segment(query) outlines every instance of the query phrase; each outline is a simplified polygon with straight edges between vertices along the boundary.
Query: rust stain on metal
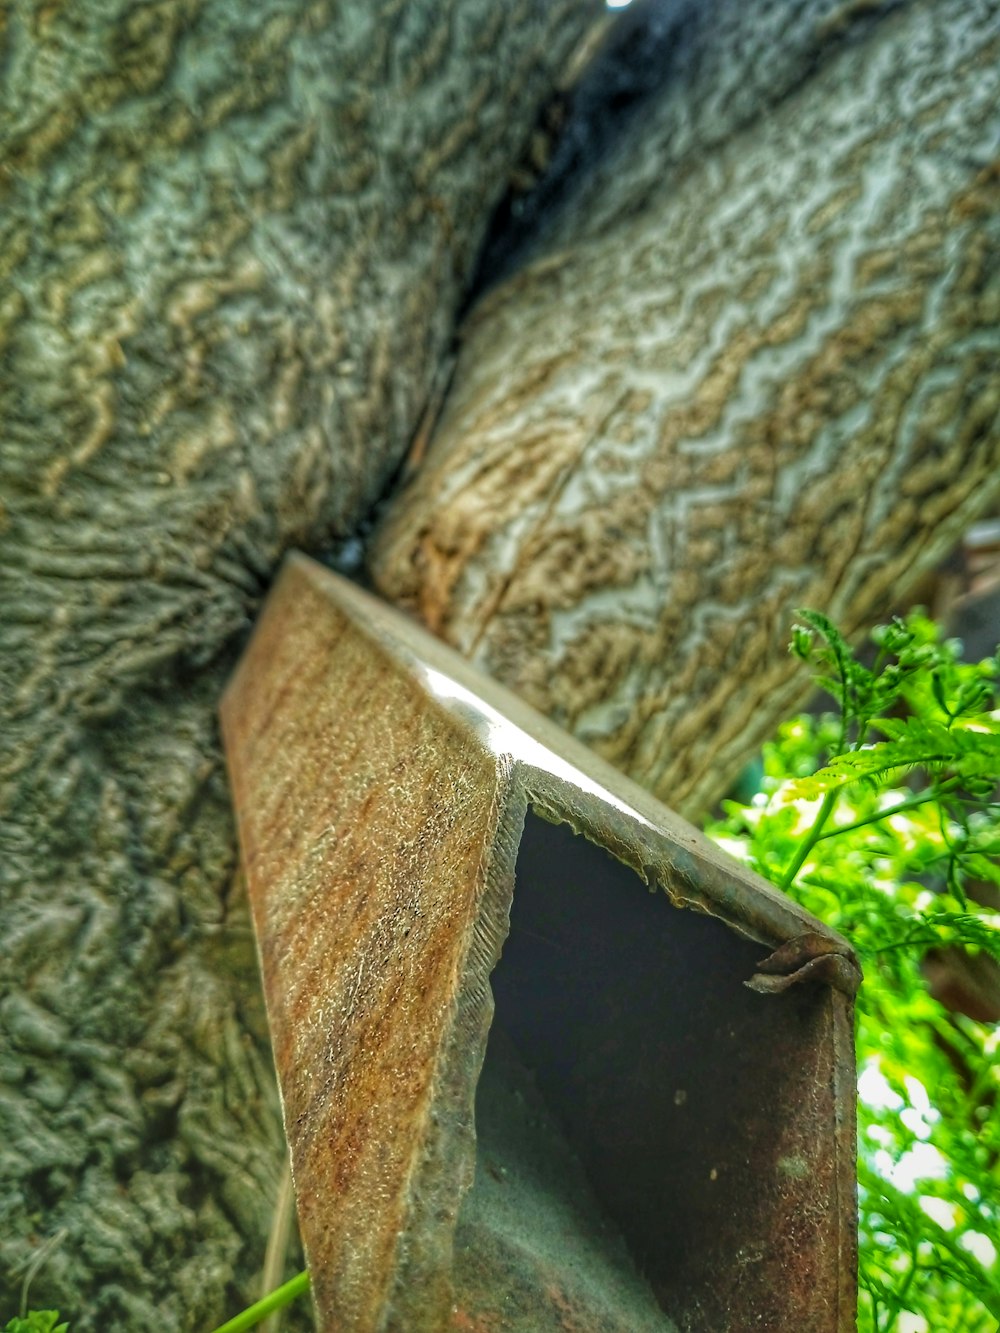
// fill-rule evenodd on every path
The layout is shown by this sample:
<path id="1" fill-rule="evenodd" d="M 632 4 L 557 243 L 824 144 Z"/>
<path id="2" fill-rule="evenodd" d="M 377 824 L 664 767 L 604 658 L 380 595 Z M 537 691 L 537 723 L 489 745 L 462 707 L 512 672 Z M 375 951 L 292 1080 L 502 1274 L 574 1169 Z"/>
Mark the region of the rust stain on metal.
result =
<path id="1" fill-rule="evenodd" d="M 434 1333 L 448 1329 L 592 1329 L 795 1330 L 836 1333 L 855 1327 L 854 1079 L 851 1000 L 860 973 L 846 943 L 711 845 L 695 830 L 395 612 L 302 556 L 289 558 L 222 704 L 222 721 L 291 1155 L 298 1211 L 321 1329 L 344 1333 Z M 566 1137 L 565 1193 L 589 1239 L 604 1229 L 605 1293 L 560 1271 L 558 1255 L 527 1269 L 504 1245 L 506 1210 L 539 1184 L 526 1163 L 551 1133 Z M 531 1137 L 517 1138 L 509 1116 L 489 1116 L 521 1079 L 512 1107 L 539 1098 Z M 612 1323 L 604 1306 L 619 1283 L 636 1310 Z M 485 1054 L 492 1102 L 474 1105 Z"/>

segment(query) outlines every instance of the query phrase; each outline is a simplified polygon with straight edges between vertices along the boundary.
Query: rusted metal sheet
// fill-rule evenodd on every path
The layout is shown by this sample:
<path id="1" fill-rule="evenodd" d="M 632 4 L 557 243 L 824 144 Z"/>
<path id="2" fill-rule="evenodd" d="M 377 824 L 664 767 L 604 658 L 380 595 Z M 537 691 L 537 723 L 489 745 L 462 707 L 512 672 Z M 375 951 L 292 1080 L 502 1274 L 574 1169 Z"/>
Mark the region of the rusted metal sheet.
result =
<path id="1" fill-rule="evenodd" d="M 222 720 L 293 1167 L 297 1205 L 321 1330 L 337 1333 L 570 1330 L 841 1333 L 854 1327 L 856 1243 L 852 999 L 860 973 L 846 943 L 705 840 L 698 832 L 390 608 L 302 556 L 289 558 L 222 704 Z"/>

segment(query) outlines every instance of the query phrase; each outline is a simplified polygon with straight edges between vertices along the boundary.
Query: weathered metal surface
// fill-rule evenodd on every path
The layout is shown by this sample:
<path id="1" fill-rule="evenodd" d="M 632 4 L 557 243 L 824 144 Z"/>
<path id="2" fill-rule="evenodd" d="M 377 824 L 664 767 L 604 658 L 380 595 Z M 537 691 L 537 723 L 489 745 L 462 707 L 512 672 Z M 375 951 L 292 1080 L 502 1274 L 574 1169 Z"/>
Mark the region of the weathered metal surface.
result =
<path id="1" fill-rule="evenodd" d="M 591 1329 L 841 1333 L 855 1326 L 854 1076 L 851 1008 L 858 967 L 846 943 L 710 844 L 692 828 L 393 610 L 298 555 L 288 561 L 222 704 L 223 725 L 293 1166 L 300 1221 L 321 1329 L 345 1333 Z"/>

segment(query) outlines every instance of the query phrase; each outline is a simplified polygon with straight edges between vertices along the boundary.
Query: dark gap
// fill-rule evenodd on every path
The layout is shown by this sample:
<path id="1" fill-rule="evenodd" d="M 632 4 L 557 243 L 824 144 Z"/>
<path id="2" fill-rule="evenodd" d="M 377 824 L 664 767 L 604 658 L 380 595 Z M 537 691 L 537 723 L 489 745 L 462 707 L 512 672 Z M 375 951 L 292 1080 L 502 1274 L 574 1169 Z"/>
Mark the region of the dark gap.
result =
<path id="1" fill-rule="evenodd" d="M 551 825 L 529 811 L 519 850 L 509 936 L 491 980 L 497 1007 L 477 1096 L 477 1182 L 462 1210 L 455 1268 L 460 1290 L 477 1262 L 487 1235 L 492 1289 L 510 1293 L 509 1310 L 525 1305 L 523 1323 L 513 1314 L 505 1329 L 548 1330 L 536 1293 L 562 1285 L 568 1301 L 606 1321 L 595 1326 L 628 1333 L 672 1328 L 664 1310 L 683 1328 L 705 1327 L 690 1315 L 714 1284 L 728 1309 L 726 1288 L 734 1257 L 774 1221 L 769 1188 L 758 1188 L 773 1168 L 785 1063 L 808 1073 L 812 1061 L 801 1054 L 817 1045 L 814 998 L 761 997 L 743 986 L 766 951 L 709 916 L 673 907 L 662 892 L 652 893 L 631 869 L 565 825 Z M 537 1284 L 534 1306 L 528 1308 L 532 1280 Z"/>
<path id="2" fill-rule="evenodd" d="M 686 6 L 676 0 L 638 0 L 617 17 L 599 53 L 594 57 L 575 86 L 559 92 L 542 108 L 522 163 L 493 215 L 459 319 L 486 291 L 500 283 L 542 247 L 551 223 L 569 206 L 577 190 L 599 164 L 614 151 L 627 130 L 662 85 L 669 66 L 669 56 L 678 22 L 683 19 Z"/>

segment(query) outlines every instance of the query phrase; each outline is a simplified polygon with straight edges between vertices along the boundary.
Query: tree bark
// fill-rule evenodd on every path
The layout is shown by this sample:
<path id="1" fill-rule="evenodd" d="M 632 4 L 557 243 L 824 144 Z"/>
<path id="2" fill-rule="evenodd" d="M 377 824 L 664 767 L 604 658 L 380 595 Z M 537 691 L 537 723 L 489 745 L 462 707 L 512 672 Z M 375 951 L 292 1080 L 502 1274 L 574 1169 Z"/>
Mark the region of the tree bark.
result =
<path id="1" fill-rule="evenodd" d="M 694 815 L 711 803 L 800 696 L 805 682 L 785 650 L 796 606 L 821 608 L 851 632 L 885 613 L 999 493 L 998 358 L 1000 199 L 994 155 L 999 126 L 1000 7 L 995 0 L 924 0 L 915 4 L 755 6 L 720 0 L 701 7 L 669 52 L 663 89 L 613 156 L 575 194 L 530 264 L 483 300 L 465 324 L 453 390 L 423 468 L 391 505 L 372 554 L 376 586 L 675 807 Z"/>
<path id="2" fill-rule="evenodd" d="M 236 646 L 284 548 L 322 549 L 354 529 L 395 470 L 448 353 L 453 321 L 493 209 L 539 111 L 595 16 L 580 0 L 316 1 L 168 0 L 140 7 L 124 0 L 25 4 L 10 9 L 2 35 L 3 115 L 0 513 L 3 871 L 0 1079 L 0 1319 L 17 1312 L 22 1276 L 47 1236 L 64 1235 L 33 1280 L 30 1302 L 60 1308 L 76 1333 L 94 1329 L 207 1330 L 254 1298 L 284 1155 L 279 1113 L 213 713 Z"/>
<path id="3" fill-rule="evenodd" d="M 283 1158 L 280 1120 L 213 716 L 221 685 L 282 551 L 295 544 L 319 552 L 356 532 L 395 471 L 449 365 L 455 323 L 490 216 L 534 123 L 595 15 L 577 0 L 269 0 L 75 1 L 67 5 L 22 2 L 2 28 L 0 287 L 0 704 L 0 876 L 0 1316 L 17 1310 L 22 1276 L 47 1237 L 63 1235 L 32 1282 L 31 1303 L 59 1306 L 73 1329 L 204 1330 L 253 1297 Z M 552 232 L 551 250 L 474 313 L 437 443 L 378 546 L 378 578 L 461 646 L 671 798 L 692 807 L 751 746 L 789 693 L 781 653 L 787 604 L 810 599 L 855 623 L 909 564 L 925 563 L 990 492 L 998 438 L 987 364 L 996 351 L 995 180 L 981 155 L 995 111 L 996 3 L 761 3 L 761 33 L 720 0 L 666 41 L 665 87 Z M 449 460 L 464 429 L 503 484 L 487 484 L 473 451 Z M 589 497 L 607 494 L 611 526 Z"/>

